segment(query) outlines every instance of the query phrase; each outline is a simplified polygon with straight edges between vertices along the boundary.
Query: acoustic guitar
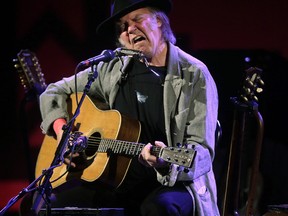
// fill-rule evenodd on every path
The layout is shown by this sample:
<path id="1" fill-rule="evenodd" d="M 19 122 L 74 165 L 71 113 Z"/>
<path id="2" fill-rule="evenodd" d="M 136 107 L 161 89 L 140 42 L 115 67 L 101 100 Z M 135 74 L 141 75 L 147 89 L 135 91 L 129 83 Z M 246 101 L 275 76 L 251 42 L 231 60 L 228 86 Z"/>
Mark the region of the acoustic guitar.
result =
<path id="1" fill-rule="evenodd" d="M 132 158 L 138 156 L 145 144 L 137 143 L 140 134 L 141 126 L 139 122 L 122 115 L 116 110 L 102 110 L 98 109 L 92 100 L 87 95 L 82 105 L 80 113 L 74 124 L 75 136 L 81 131 L 81 135 L 87 138 L 87 147 L 82 151 L 82 157 L 78 162 L 83 168 L 74 170 L 76 169 L 69 168 L 64 164 L 54 169 L 51 179 L 52 188 L 55 188 L 71 180 L 79 179 L 89 182 L 93 182 L 97 180 L 114 187 L 118 187 L 123 181 L 128 170 Z M 170 147 L 160 148 L 153 145 L 152 153 L 165 161 L 185 167 L 191 167 L 196 154 L 195 150 L 182 147 Z M 50 136 L 45 135 L 38 157 L 36 167 L 36 177 L 40 176 L 42 171 L 50 166 L 57 146 L 57 140 Z M 76 108 L 76 95 L 72 94 L 68 102 L 68 109 L 71 114 Z M 74 145 L 73 140 L 76 142 L 72 132 L 72 141 L 68 143 L 67 148 Z M 80 97 L 81 93 L 77 96 Z"/>

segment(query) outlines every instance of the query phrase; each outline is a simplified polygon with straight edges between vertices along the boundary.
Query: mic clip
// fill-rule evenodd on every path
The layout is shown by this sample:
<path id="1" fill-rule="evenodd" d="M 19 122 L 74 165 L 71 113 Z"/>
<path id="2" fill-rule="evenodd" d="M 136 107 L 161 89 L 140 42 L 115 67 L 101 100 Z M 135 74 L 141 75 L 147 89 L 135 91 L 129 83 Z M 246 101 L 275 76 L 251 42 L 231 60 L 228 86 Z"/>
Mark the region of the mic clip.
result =
<path id="1" fill-rule="evenodd" d="M 71 153 L 82 152 L 86 149 L 88 145 L 88 141 L 86 136 L 82 136 L 83 133 L 78 131 L 76 131 L 71 134 L 68 141 L 68 152 Z"/>

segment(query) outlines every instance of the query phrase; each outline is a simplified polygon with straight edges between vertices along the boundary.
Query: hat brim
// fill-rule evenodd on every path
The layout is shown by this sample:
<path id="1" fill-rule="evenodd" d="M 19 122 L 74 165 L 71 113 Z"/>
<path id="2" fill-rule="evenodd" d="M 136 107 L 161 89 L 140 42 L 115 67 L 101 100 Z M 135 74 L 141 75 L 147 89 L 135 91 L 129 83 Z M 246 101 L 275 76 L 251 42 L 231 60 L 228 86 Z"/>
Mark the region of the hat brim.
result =
<path id="1" fill-rule="evenodd" d="M 169 14 L 172 8 L 172 2 L 169 0 L 147 0 L 139 2 L 133 4 L 126 8 L 114 14 L 110 17 L 106 19 L 99 24 L 96 29 L 96 33 L 99 34 L 111 33 L 115 34 L 115 22 L 123 16 L 131 12 L 140 8 L 147 7 L 154 7 L 158 9 L 159 9 L 167 14 Z"/>

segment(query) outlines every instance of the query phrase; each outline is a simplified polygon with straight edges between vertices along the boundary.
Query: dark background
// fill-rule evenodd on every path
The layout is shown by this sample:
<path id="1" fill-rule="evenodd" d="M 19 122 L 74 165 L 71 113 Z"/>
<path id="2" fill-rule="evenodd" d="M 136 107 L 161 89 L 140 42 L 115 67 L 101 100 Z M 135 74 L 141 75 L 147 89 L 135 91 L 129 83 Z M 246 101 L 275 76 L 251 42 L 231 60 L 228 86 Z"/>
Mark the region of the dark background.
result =
<path id="1" fill-rule="evenodd" d="M 233 108 L 229 98 L 236 95 L 239 88 L 244 71 L 250 66 L 256 66 L 263 70 L 262 77 L 265 83 L 264 92 L 259 95 L 259 110 L 264 120 L 265 130 L 260 163 L 264 181 L 264 187 L 262 197 L 263 205 L 288 203 L 288 184 L 287 167 L 288 163 L 287 120 L 287 96 L 288 22 L 288 2 L 284 0 L 271 1 L 267 0 L 222 1 L 202 0 L 174 0 L 174 9 L 170 16 L 172 26 L 177 37 L 177 45 L 184 50 L 205 62 L 212 74 L 218 87 L 220 100 L 219 117 L 223 130 L 223 135 L 221 141 L 217 147 L 216 165 L 216 175 L 220 182 L 227 163 L 227 148 L 230 144 Z M 96 27 L 109 13 L 108 1 L 85 0 L 61 1 L 12 0 L 2 5 L 1 22 L 1 86 L 2 100 L 1 105 L 2 133 L 1 144 L 2 150 L 0 174 L 0 205 L 1 209 L 7 204 L 8 200 L 19 193 L 33 178 L 34 168 L 43 136 L 39 127 L 41 119 L 39 112 L 37 100 L 27 98 L 13 62 L 20 50 L 28 49 L 34 52 L 38 58 L 47 84 L 58 80 L 63 77 L 72 75 L 77 64 L 84 59 L 97 55 L 104 49 L 113 49 L 115 44 L 108 40 L 109 36 L 100 38 L 95 31 Z M 8 212 L 17 212 L 19 205 L 18 201 Z M 244 61 L 248 56 L 250 61 Z"/>

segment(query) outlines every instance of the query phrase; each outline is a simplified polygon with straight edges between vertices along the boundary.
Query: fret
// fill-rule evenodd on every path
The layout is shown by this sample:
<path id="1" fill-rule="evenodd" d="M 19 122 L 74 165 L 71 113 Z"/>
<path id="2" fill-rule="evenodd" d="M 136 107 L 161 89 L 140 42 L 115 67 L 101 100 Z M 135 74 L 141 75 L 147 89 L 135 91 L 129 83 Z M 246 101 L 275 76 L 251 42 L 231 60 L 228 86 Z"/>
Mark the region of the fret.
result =
<path id="1" fill-rule="evenodd" d="M 105 140 L 101 140 L 97 151 L 100 152 L 104 152 L 104 149 L 103 149 L 105 146 L 104 141 L 105 143 Z"/>
<path id="2" fill-rule="evenodd" d="M 106 150 L 108 152 L 109 151 L 110 152 L 114 152 L 115 146 L 114 142 L 115 144 L 115 140 L 113 140 L 107 139 L 107 143 L 108 143 Z"/>
<path id="3" fill-rule="evenodd" d="M 131 152 L 131 147 L 133 146 L 129 144 L 131 143 L 126 142 L 125 145 L 126 149 L 125 153 L 128 155 L 133 155 Z"/>
<path id="4" fill-rule="evenodd" d="M 125 141 L 120 141 L 119 152 L 120 153 L 122 154 L 124 151 L 124 149 L 123 149 Z"/>
<path id="5" fill-rule="evenodd" d="M 129 145 L 126 141 L 123 146 L 124 146 L 125 152 L 126 155 L 130 155 L 129 152 Z"/>

